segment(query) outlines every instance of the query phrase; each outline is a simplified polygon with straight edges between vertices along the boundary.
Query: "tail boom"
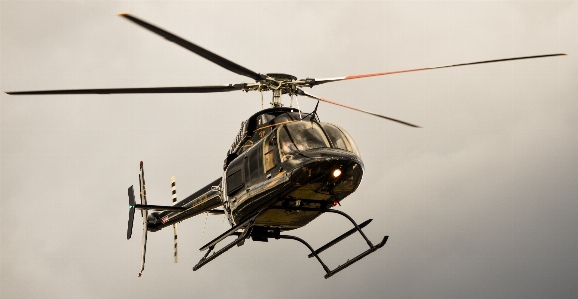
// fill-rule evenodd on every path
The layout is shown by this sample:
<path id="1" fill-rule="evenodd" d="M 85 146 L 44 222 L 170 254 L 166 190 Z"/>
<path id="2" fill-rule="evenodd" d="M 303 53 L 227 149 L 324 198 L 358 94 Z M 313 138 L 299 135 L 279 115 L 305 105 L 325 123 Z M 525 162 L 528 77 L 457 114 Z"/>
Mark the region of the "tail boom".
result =
<path id="1" fill-rule="evenodd" d="M 220 186 L 221 178 L 219 178 L 199 190 L 181 201 L 177 202 L 173 205 L 173 209 L 180 209 L 180 211 L 173 211 L 166 209 L 160 213 L 153 213 L 154 218 L 149 216 L 148 230 L 154 232 L 184 220 L 195 216 L 205 212 L 209 212 L 215 214 L 219 214 L 219 211 L 214 211 L 214 209 L 220 207 L 222 204 L 219 188 L 213 188 L 216 186 Z"/>

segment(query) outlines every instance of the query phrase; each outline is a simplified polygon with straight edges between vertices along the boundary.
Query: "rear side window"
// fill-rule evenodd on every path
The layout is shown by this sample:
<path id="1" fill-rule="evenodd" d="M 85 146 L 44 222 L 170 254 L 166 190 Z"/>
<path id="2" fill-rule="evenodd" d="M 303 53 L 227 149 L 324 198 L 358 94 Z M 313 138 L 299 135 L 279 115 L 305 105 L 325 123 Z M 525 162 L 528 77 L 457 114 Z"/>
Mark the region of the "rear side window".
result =
<path id="1" fill-rule="evenodd" d="M 238 190 L 244 185 L 243 182 L 241 170 L 243 169 L 239 169 L 227 176 L 227 181 L 226 179 L 227 187 L 227 194 L 230 195 L 234 193 Z"/>

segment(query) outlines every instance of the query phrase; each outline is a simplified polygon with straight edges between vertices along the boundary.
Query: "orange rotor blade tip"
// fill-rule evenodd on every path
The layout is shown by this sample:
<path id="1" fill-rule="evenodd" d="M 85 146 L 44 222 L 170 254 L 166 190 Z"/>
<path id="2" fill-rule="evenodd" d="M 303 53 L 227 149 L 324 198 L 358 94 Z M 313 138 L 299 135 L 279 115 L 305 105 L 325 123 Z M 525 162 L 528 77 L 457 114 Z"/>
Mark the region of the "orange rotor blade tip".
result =
<path id="1" fill-rule="evenodd" d="M 124 12 L 123 13 L 119 13 L 118 16 L 125 16 L 129 14 Z"/>

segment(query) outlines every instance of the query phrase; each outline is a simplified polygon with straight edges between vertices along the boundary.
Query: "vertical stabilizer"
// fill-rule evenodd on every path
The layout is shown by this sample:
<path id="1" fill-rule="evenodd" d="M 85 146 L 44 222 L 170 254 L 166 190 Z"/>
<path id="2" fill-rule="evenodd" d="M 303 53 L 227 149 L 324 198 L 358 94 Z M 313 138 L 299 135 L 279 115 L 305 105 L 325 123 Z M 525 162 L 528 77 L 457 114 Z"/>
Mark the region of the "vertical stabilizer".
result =
<path id="1" fill-rule="evenodd" d="M 133 186 L 128 187 L 129 205 L 129 216 L 127 234 L 127 240 L 131 239 L 134 219 L 135 207 L 136 204 L 135 199 L 134 190 Z"/>

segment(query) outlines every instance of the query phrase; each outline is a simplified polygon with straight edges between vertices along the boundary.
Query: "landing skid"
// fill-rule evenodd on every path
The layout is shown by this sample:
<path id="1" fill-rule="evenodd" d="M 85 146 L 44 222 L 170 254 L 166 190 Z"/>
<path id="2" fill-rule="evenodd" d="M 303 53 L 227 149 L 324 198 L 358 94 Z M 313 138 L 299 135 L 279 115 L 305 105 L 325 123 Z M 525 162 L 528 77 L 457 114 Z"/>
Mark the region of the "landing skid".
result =
<path id="1" fill-rule="evenodd" d="M 270 238 L 295 240 L 303 244 L 311 251 L 309 257 L 315 257 L 326 272 L 325 279 L 330 277 L 384 246 L 388 239 L 386 235 L 379 244 L 373 245 L 363 232 L 362 228 L 369 224 L 372 220 L 372 218 L 358 225 L 351 217 L 342 211 L 326 209 L 296 208 L 273 207 L 272 209 L 312 211 L 327 212 L 339 214 L 347 218 L 353 224 L 354 228 L 344 233 L 326 244 L 315 250 L 304 240 L 298 237 L 289 235 L 281 235 L 279 229 L 272 230 L 253 226 L 255 220 L 260 213 L 257 214 L 232 228 L 204 246 L 199 250 L 203 251 L 208 249 L 207 253 L 201 259 L 192 269 L 195 271 L 230 249 L 236 245 L 240 247 L 249 236 L 254 240 L 259 241 L 265 241 Z M 370 247 L 365 251 L 332 270 L 328 268 L 319 256 L 320 253 L 343 240 L 358 231 Z M 236 235 L 237 239 L 210 255 L 216 244 L 223 241 L 226 237 Z M 237 232 L 242 229 L 242 232 Z"/>
<path id="2" fill-rule="evenodd" d="M 277 239 L 290 239 L 298 241 L 308 247 L 311 252 L 308 256 L 309 258 L 314 257 L 318 260 L 326 272 L 325 279 L 330 277 L 351 265 L 384 246 L 388 239 L 386 235 L 379 244 L 375 245 L 368 239 L 361 229 L 370 223 L 372 219 L 367 220 L 359 225 L 347 214 L 341 211 L 337 210 L 326 209 L 321 212 L 326 212 L 335 213 L 346 217 L 355 227 L 322 246 L 319 249 L 315 250 L 305 241 L 297 237 L 288 235 L 279 235 Z M 369 246 L 369 249 L 335 268 L 336 269 L 331 270 L 325 265 L 319 256 L 319 253 L 331 247 L 356 232 L 356 231 L 360 233 Z M 290 209 L 284 208 L 288 210 L 319 211 L 318 209 L 302 208 L 294 208 Z"/>

